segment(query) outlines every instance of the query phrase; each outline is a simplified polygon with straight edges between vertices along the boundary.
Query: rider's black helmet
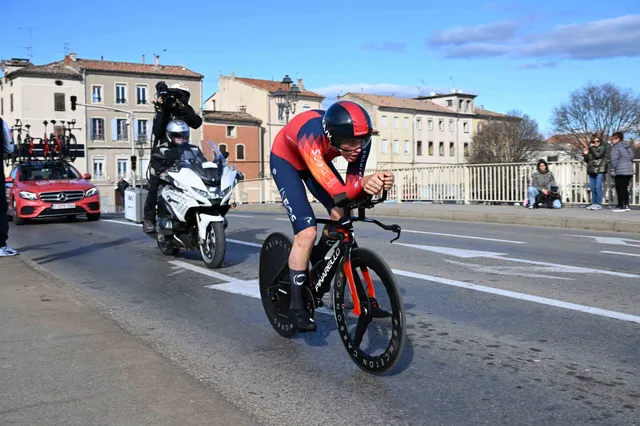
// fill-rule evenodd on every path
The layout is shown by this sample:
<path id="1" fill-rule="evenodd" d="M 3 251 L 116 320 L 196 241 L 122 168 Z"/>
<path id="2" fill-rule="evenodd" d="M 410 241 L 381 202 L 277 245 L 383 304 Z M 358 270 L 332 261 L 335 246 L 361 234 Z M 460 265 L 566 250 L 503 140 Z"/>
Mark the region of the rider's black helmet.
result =
<path id="1" fill-rule="evenodd" d="M 373 129 L 371 118 L 365 109 L 357 103 L 349 101 L 338 101 L 329 107 L 325 113 L 322 122 L 324 131 L 331 145 L 338 148 L 344 139 L 351 139 L 362 140 L 363 147 L 369 143 Z"/>

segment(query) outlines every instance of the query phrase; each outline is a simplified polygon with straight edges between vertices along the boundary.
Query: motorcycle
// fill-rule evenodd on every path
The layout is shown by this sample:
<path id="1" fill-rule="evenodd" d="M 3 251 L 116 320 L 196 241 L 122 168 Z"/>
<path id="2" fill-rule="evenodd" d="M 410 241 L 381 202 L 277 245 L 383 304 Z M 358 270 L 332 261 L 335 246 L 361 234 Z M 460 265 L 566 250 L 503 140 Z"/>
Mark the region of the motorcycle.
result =
<path id="1" fill-rule="evenodd" d="M 233 190 L 244 177 L 239 170 L 227 162 L 228 153 L 221 153 L 214 142 L 207 140 L 213 154 L 213 161 L 208 161 L 198 147 L 192 144 L 181 148 L 180 159 L 177 164 L 163 172 L 159 177 L 162 183 L 158 190 L 156 226 L 157 245 L 164 255 L 176 255 L 180 249 L 199 250 L 206 266 L 213 269 L 222 265 L 226 251 L 226 242 L 225 231 L 227 222 L 225 216 L 231 207 L 236 207 L 230 201 Z"/>

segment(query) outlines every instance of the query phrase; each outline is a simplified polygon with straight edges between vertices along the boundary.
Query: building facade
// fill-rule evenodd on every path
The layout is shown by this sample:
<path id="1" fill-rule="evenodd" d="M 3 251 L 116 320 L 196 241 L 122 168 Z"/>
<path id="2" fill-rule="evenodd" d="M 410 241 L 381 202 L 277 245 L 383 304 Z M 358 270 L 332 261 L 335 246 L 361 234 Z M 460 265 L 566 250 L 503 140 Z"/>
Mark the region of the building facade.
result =
<path id="1" fill-rule="evenodd" d="M 42 86 L 54 85 L 58 88 L 66 86 L 57 84 L 63 74 L 70 81 L 62 102 L 59 94 L 55 105 L 37 106 L 44 93 L 23 91 L 20 99 L 14 99 L 14 107 L 25 113 L 31 108 L 54 108 L 47 113 L 67 113 L 67 117 L 75 117 L 81 130 L 75 132 L 79 143 L 86 144 L 84 158 L 75 161 L 78 166 L 92 175 L 92 181 L 100 191 L 104 211 L 110 211 L 119 205 L 120 199 L 115 190 L 118 180 L 122 177 L 130 183 L 134 180 L 131 158 L 136 155 L 136 184 L 146 181 L 146 171 L 149 162 L 150 142 L 154 112 L 155 84 L 162 79 L 169 85 L 180 81 L 190 88 L 190 104 L 198 114 L 202 114 L 202 75 L 181 66 L 162 65 L 157 55 L 153 63 L 145 63 L 144 55 L 140 63 L 82 59 L 73 52 L 63 60 L 42 66 L 27 65 L 15 70 L 5 70 L 5 80 L 21 79 L 27 76 L 37 75 Z M 75 111 L 70 111 L 68 95 L 76 95 L 79 105 Z M 191 132 L 191 140 L 199 142 L 203 137 L 203 127 Z M 64 112 L 54 110 L 64 103 Z M 23 80 L 18 87 L 24 87 L 29 80 Z M 129 127 L 129 117 L 133 117 L 131 123 L 133 128 Z M 45 110 L 38 115 L 47 115 Z"/>
<path id="2" fill-rule="evenodd" d="M 237 77 L 233 72 L 231 76 L 220 76 L 216 93 L 206 100 L 205 109 L 209 111 L 243 111 L 260 120 L 263 134 L 258 154 L 259 162 L 259 177 L 271 177 L 271 172 L 268 166 L 270 153 L 273 141 L 278 132 L 286 123 L 286 117 L 280 114 L 272 94 L 282 87 L 282 83 L 277 81 Z M 300 90 L 300 94 L 295 105 L 295 110 L 290 113 L 289 119 L 302 112 L 312 109 L 321 109 L 324 96 L 305 89 L 302 79 L 298 79 L 297 84 Z"/>
<path id="3" fill-rule="evenodd" d="M 205 111 L 203 117 L 204 121 L 203 126 L 204 135 L 201 147 L 206 157 L 210 149 L 207 145 L 208 141 L 214 142 L 218 147 L 220 151 L 229 153 L 228 162 L 242 172 L 246 180 L 259 179 L 259 155 L 262 136 L 261 120 L 245 112 L 223 111 Z"/>

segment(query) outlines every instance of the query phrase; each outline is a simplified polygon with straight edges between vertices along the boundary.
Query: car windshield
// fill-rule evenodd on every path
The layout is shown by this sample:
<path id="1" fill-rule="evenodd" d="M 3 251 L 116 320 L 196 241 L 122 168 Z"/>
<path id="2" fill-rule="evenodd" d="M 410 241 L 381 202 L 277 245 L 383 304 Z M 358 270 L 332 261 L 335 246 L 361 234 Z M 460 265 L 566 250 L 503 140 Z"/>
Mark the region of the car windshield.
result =
<path id="1" fill-rule="evenodd" d="M 77 171 L 68 165 L 57 163 L 45 163 L 41 164 L 21 165 L 20 180 L 23 181 L 52 180 L 78 179 L 81 178 Z"/>
<path id="2" fill-rule="evenodd" d="M 179 146 L 180 156 L 180 167 L 186 167 L 192 170 L 204 180 L 210 183 L 214 183 L 222 178 L 224 172 L 228 172 L 229 168 L 226 159 L 219 150 L 215 143 L 211 141 L 204 141 L 201 143 L 202 151 L 197 145 L 184 143 Z"/>

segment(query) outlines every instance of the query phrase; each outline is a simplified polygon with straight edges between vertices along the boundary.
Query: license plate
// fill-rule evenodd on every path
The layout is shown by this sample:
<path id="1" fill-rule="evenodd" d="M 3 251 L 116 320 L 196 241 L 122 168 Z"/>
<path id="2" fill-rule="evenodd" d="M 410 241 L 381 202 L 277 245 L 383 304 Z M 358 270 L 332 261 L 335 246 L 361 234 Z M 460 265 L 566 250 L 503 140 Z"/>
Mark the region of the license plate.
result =
<path id="1" fill-rule="evenodd" d="M 51 208 L 54 209 L 72 209 L 76 207 L 75 203 L 63 203 L 61 204 L 52 204 Z"/>

